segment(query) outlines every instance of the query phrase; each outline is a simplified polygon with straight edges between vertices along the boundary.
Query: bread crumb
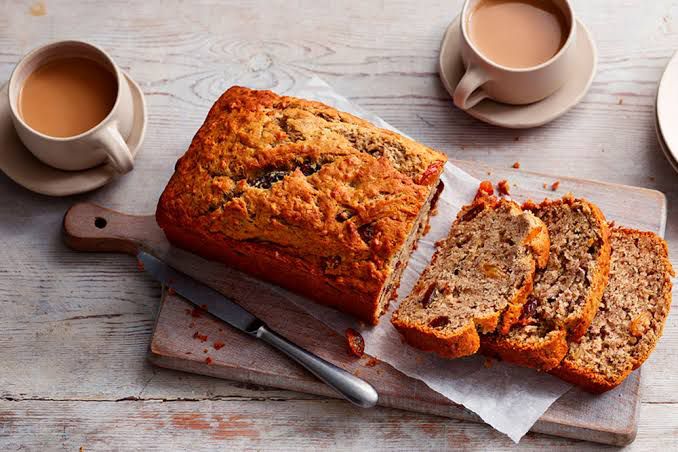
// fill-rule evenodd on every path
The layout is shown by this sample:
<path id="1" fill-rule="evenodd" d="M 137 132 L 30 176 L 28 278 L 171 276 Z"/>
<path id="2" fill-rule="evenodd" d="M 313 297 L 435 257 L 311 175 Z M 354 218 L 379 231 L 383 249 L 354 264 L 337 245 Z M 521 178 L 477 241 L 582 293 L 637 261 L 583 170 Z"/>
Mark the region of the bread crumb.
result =
<path id="1" fill-rule="evenodd" d="M 347 340 L 348 350 L 349 348 L 349 353 L 355 356 L 360 357 L 364 356 L 364 340 L 360 333 L 355 330 L 351 328 L 347 328 L 345 332 L 345 336 Z"/>
<path id="2" fill-rule="evenodd" d="M 366 367 L 373 367 L 379 363 L 379 360 L 371 356 L 365 364 Z"/>
<path id="3" fill-rule="evenodd" d="M 623 98 L 620 98 L 618 101 L 618 105 L 623 105 Z"/>
<path id="4" fill-rule="evenodd" d="M 520 162 L 517 161 L 513 163 L 512 167 L 515 169 L 519 169 L 521 165 L 520 166 Z"/>
<path id="5" fill-rule="evenodd" d="M 517 137 L 514 137 L 514 141 L 516 142 L 520 141 L 520 137 L 519 136 L 515 136 Z"/>
<path id="6" fill-rule="evenodd" d="M 545 183 L 542 184 L 543 189 L 547 189 L 547 184 Z"/>
<path id="7" fill-rule="evenodd" d="M 555 181 L 551 186 L 551 190 L 553 191 L 557 191 L 560 185 L 560 181 Z"/>
<path id="8" fill-rule="evenodd" d="M 202 342 L 206 342 L 208 338 L 208 336 L 200 333 L 199 331 L 196 331 L 193 336 L 194 339 L 197 339 L 201 341 Z"/>
<path id="9" fill-rule="evenodd" d="M 510 194 L 510 187 L 509 183 L 505 180 L 502 180 L 498 182 L 497 187 L 498 192 L 500 195 L 509 196 Z"/>
<path id="10" fill-rule="evenodd" d="M 37 17 L 41 16 L 45 16 L 47 13 L 47 9 L 45 4 L 43 1 L 39 1 L 34 4 L 30 6 L 29 13 L 33 16 Z"/>
<path id="11" fill-rule="evenodd" d="M 651 182 L 655 182 L 656 180 L 657 179 L 653 176 L 649 176 L 649 179 Z"/>
<path id="12" fill-rule="evenodd" d="M 476 197 L 486 195 L 490 196 L 494 194 L 494 189 L 491 181 L 485 180 L 480 183 L 478 191 Z"/>
<path id="13" fill-rule="evenodd" d="M 494 361 L 493 359 L 488 357 L 488 358 L 485 359 L 483 364 L 485 368 L 489 368 L 493 367 L 494 363 Z"/>
<path id="14" fill-rule="evenodd" d="M 492 172 L 491 174 L 491 171 L 488 171 L 486 172 L 487 176 L 491 176 Z"/>

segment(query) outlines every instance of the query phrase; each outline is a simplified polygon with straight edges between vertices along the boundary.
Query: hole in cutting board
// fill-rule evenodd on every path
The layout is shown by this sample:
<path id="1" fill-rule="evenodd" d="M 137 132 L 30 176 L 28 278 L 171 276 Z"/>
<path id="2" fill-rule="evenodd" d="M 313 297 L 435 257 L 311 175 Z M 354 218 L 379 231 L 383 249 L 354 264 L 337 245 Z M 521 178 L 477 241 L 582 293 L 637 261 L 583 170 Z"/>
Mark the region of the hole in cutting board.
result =
<path id="1" fill-rule="evenodd" d="M 97 228 L 102 229 L 106 227 L 107 225 L 107 221 L 105 218 L 101 217 L 96 217 L 94 223 Z"/>

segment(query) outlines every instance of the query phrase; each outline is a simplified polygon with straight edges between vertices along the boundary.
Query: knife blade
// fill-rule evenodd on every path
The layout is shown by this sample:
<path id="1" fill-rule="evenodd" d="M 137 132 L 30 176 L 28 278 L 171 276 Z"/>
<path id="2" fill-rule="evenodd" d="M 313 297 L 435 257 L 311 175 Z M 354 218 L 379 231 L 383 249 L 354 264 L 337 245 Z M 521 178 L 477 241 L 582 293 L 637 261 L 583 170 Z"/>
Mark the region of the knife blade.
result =
<path id="1" fill-rule="evenodd" d="M 144 251 L 140 251 L 137 256 L 142 263 L 145 271 L 158 281 L 169 287 L 193 304 L 206 311 L 237 329 L 250 334 L 255 334 L 257 329 L 261 326 L 263 322 L 234 302 L 215 290 L 172 268 L 159 259 Z"/>
<path id="2" fill-rule="evenodd" d="M 271 330 L 264 322 L 243 308 L 234 301 L 217 291 L 176 270 L 151 254 L 140 250 L 137 255 L 145 271 L 154 278 L 173 290 L 190 302 L 224 322 L 239 330 L 264 341 L 296 361 L 350 402 L 364 408 L 374 407 L 378 400 L 378 393 L 369 383 L 300 347 Z"/>

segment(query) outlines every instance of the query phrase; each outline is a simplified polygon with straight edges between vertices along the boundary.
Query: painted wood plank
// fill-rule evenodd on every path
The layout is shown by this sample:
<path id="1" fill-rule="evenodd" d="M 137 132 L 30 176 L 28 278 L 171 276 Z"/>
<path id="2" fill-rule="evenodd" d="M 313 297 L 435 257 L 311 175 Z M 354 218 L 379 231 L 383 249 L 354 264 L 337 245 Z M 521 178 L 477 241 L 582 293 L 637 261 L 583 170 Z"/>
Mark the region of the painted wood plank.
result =
<path id="1" fill-rule="evenodd" d="M 240 400 L 170 401 L 153 400 L 108 402 L 60 401 L 33 401 L 0 401 L 0 443 L 4 450 L 77 450 L 81 447 L 86 451 L 130 450 L 160 451 L 175 450 L 259 450 L 263 449 L 290 450 L 478 450 L 513 451 L 517 448 L 507 437 L 482 425 L 390 409 L 360 410 L 340 401 L 328 400 L 245 401 Z M 678 447 L 672 417 L 675 409 L 669 404 L 645 404 L 641 411 L 641 424 L 637 441 L 624 449 L 629 451 L 674 450 Z M 520 450 L 561 450 L 594 451 L 605 450 L 602 445 L 529 433 L 521 441 Z"/>

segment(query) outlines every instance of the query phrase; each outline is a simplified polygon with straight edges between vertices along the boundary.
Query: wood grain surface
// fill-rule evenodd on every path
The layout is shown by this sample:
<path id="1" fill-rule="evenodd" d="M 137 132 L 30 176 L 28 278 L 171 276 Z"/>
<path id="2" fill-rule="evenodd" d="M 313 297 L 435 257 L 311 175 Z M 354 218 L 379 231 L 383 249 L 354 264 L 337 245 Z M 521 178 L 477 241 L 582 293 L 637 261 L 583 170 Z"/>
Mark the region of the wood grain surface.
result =
<path id="1" fill-rule="evenodd" d="M 376 113 L 411 136 L 458 159 L 477 161 L 507 169 L 518 160 L 526 170 L 655 188 L 667 194 L 669 208 L 666 235 L 674 265 L 678 264 L 678 178 L 665 160 L 653 136 L 653 108 L 657 82 L 678 41 L 678 0 L 572 0 L 576 11 L 595 37 L 599 53 L 599 71 L 587 97 L 563 118 L 538 129 L 516 132 L 483 125 L 455 109 L 436 75 L 437 53 L 443 32 L 463 1 L 263 1 L 107 1 L 45 0 L 39 8 L 34 1 L 0 0 L 0 80 L 6 80 L 23 53 L 52 40 L 74 38 L 89 40 L 105 48 L 145 91 L 149 112 L 149 129 L 134 172 L 93 193 L 58 200 L 34 194 L 0 176 L 0 449 L 52 450 L 169 449 L 196 448 L 390 448 L 411 449 L 457 447 L 498 450 L 515 449 L 511 441 L 486 426 L 388 409 L 359 411 L 340 401 L 158 369 L 145 360 L 160 294 L 159 286 L 137 270 L 132 258 L 110 254 L 84 255 L 71 252 L 60 240 L 61 217 L 68 207 L 76 201 L 92 201 L 137 214 L 151 212 L 174 166 L 217 96 L 235 82 L 284 92 L 308 75 L 317 74 L 350 99 Z M 659 347 L 644 367 L 639 433 L 630 450 L 670 450 L 678 447 L 678 377 L 674 371 L 678 357 L 678 320 L 671 314 Z M 526 449 L 596 449 L 601 446 L 529 433 L 519 446 Z M 225 437 L 219 422 L 230 421 Z"/>

